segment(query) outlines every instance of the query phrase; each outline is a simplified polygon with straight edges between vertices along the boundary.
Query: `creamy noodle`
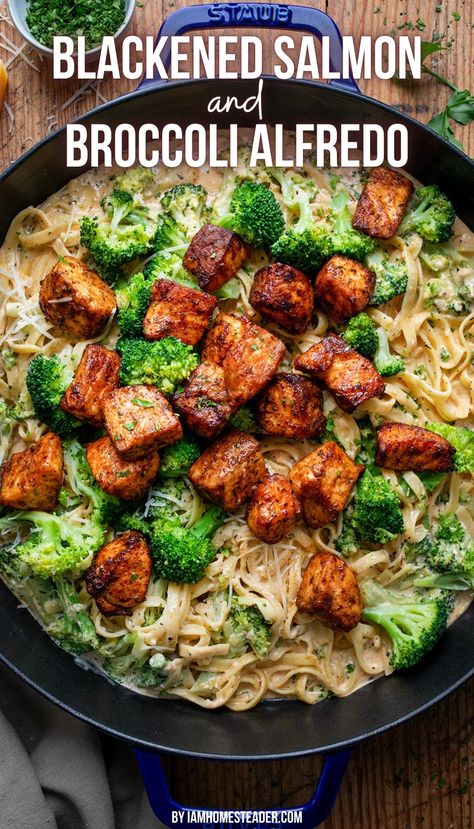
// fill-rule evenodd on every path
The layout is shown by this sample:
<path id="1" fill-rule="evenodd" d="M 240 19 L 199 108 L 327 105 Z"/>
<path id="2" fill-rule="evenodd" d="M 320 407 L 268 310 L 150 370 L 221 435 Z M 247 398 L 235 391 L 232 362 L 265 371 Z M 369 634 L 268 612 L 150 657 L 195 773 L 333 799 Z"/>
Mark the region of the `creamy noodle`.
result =
<path id="1" fill-rule="evenodd" d="M 129 617 L 104 618 L 79 582 L 80 596 L 88 608 L 98 634 L 112 646 L 132 635 L 136 653 L 173 655 L 166 692 L 210 709 L 225 705 L 237 711 L 248 709 L 266 696 L 294 697 L 311 704 L 332 694 L 344 697 L 375 677 L 391 673 L 385 638 L 372 625 L 361 623 L 348 634 L 335 633 L 316 619 L 297 612 L 296 596 L 304 568 L 316 550 L 334 551 L 342 519 L 315 532 L 301 523 L 284 541 L 272 547 L 252 537 L 242 513 L 229 517 L 214 538 L 219 553 L 198 585 L 178 585 L 155 579 L 150 585 L 147 598 Z M 406 294 L 379 308 L 367 309 L 372 319 L 386 330 L 392 351 L 405 358 L 406 372 L 387 379 L 385 395 L 361 405 L 355 416 L 369 416 L 374 426 L 383 419 L 421 425 L 434 420 L 471 424 L 474 405 L 472 365 L 474 314 L 462 315 L 426 303 L 433 274 L 420 258 L 421 239 L 413 235 L 406 241 L 397 237 L 383 245 L 392 257 L 404 257 L 410 275 Z M 99 203 L 112 184 L 101 170 L 78 177 L 38 208 L 28 207 L 13 220 L 0 254 L 0 291 L 4 299 L 0 314 L 0 349 L 10 349 L 18 358 L 10 368 L 0 367 L 0 395 L 15 404 L 20 398 L 31 408 L 24 386 L 28 361 L 34 354 L 73 354 L 78 361 L 86 345 L 60 334 L 44 317 L 38 306 L 39 283 L 62 255 L 84 258 L 87 252 L 80 247 L 79 218 L 100 213 Z M 426 518 L 435 523 L 440 510 L 440 494 L 443 490 L 443 508 L 458 514 L 473 535 L 474 524 L 467 500 L 472 497 L 472 476 L 452 474 L 428 496 L 417 474 L 384 472 L 402 501 L 406 533 L 382 549 L 362 549 L 348 561 L 361 584 L 375 576 L 382 585 L 396 585 L 414 569 L 403 553 L 402 540 L 419 541 L 427 534 Z M 229 646 L 219 635 L 233 594 L 249 605 L 256 604 L 272 627 L 272 646 L 267 659 L 259 660 L 252 650 L 234 658 L 228 656 Z M 358 173 L 318 171 L 308 162 L 303 172 L 316 182 L 315 217 L 328 210 L 335 188 L 349 189 L 353 211 L 361 185 Z M 152 215 L 159 211 L 159 193 L 182 180 L 203 183 L 212 201 L 223 183 L 219 170 L 181 170 L 157 174 L 157 191 L 146 201 Z M 314 448 L 314 442 L 264 438 L 261 443 L 269 469 L 286 475 L 294 463 Z M 282 368 L 289 368 L 294 357 L 318 341 L 330 327 L 327 317 L 317 309 L 312 326 L 304 335 L 292 336 L 272 323 L 267 326 L 286 343 L 288 350 Z M 324 412 L 334 418 L 334 432 L 352 459 L 357 456 L 359 432 L 358 420 L 338 409 L 330 395 L 324 392 Z M 463 262 L 456 273 L 437 275 L 448 287 L 474 278 L 467 260 L 474 255 L 474 235 L 458 220 L 452 243 Z M 29 415 L 2 437 L 2 455 L 24 448 L 48 429 Z M 254 272 L 267 260 L 256 252 L 238 275 L 242 287 L 240 299 L 220 302 L 220 309 L 255 315 L 248 300 Z M 189 486 L 183 495 L 182 506 L 192 524 L 205 508 L 199 496 Z M 470 595 L 458 594 L 453 618 L 468 606 Z M 100 340 L 113 344 L 118 333 L 114 321 Z M 163 689 L 139 689 L 131 685 L 137 691 L 162 697 Z M 158 489 L 150 494 L 150 504 L 160 498 Z M 99 665 L 102 659 L 90 656 L 90 661 Z M 281 200 L 279 188 L 274 184 L 275 195 Z M 250 178 L 253 171 L 242 170 Z"/>

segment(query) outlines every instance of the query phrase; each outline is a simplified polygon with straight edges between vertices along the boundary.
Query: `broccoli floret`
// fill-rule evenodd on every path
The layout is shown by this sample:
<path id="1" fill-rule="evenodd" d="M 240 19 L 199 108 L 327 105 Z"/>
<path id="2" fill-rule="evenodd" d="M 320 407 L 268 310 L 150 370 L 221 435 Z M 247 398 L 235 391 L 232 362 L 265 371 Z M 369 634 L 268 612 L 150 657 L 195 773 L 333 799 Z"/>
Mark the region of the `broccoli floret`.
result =
<path id="1" fill-rule="evenodd" d="M 59 406 L 62 396 L 74 378 L 74 370 L 71 364 L 65 362 L 56 355 L 49 357 L 38 354 L 29 362 L 26 379 L 26 385 L 32 401 L 34 411 L 38 419 L 63 438 L 71 437 L 82 424 L 68 413 L 63 411 Z"/>
<path id="2" fill-rule="evenodd" d="M 118 323 L 122 337 L 141 337 L 143 332 L 143 321 L 151 300 L 151 288 L 154 281 L 154 277 L 145 276 L 143 273 L 138 273 L 131 277 L 128 283 L 116 292 L 117 303 L 119 308 L 118 317 Z"/>
<path id="3" fill-rule="evenodd" d="M 122 266 L 140 256 L 146 255 L 150 248 L 154 227 L 147 214 L 146 208 L 137 206 L 131 194 L 121 190 L 114 190 L 101 204 L 110 222 L 99 221 L 97 217 L 84 216 L 81 221 L 81 243 L 87 248 L 106 279 L 113 283 L 120 274 Z"/>
<path id="4" fill-rule="evenodd" d="M 307 274 L 312 275 L 317 272 L 325 260 L 332 255 L 332 251 L 328 230 L 320 226 L 313 225 L 305 227 L 304 228 L 300 222 L 286 230 L 272 246 L 271 253 L 276 260 L 290 265 Z"/>
<path id="5" fill-rule="evenodd" d="M 123 512 L 114 525 L 115 529 L 119 532 L 124 532 L 128 530 L 137 530 L 150 541 L 153 532 L 156 527 L 154 522 L 170 521 L 174 523 L 177 519 L 180 525 L 186 525 L 189 520 L 193 500 L 196 496 L 192 494 L 185 477 L 168 477 L 160 476 L 151 491 L 145 507 L 141 506 L 134 512 Z"/>
<path id="6" fill-rule="evenodd" d="M 196 460 L 200 457 L 202 450 L 196 439 L 190 436 L 187 436 L 172 445 L 167 447 L 161 453 L 160 476 L 173 478 L 186 476 L 189 469 Z"/>
<path id="7" fill-rule="evenodd" d="M 121 357 L 120 379 L 123 385 L 148 384 L 154 385 L 164 394 L 173 394 L 179 385 L 183 383 L 197 366 L 199 362 L 199 358 L 195 350 L 174 337 L 170 337 L 154 342 L 148 342 L 137 339 L 120 339 L 117 344 L 117 350 Z"/>
<path id="8" fill-rule="evenodd" d="M 315 198 L 317 191 L 314 181 L 310 178 L 306 178 L 295 172 L 291 173 L 283 171 L 279 169 L 272 169 L 269 174 L 280 186 L 283 202 L 290 210 L 298 212 L 298 216 L 311 219 L 312 213 L 310 203 Z"/>
<path id="9" fill-rule="evenodd" d="M 137 166 L 112 177 L 115 187 L 120 190 L 124 190 L 133 194 L 140 194 L 153 188 L 156 184 L 155 171 L 150 168 L 145 168 L 141 166 Z"/>
<path id="10" fill-rule="evenodd" d="M 426 565 L 413 580 L 413 586 L 418 587 L 433 588 L 441 590 L 466 590 L 474 588 L 474 545 L 464 526 L 454 514 L 449 513 L 440 516 L 438 526 L 419 542 L 404 545 L 405 555 L 408 561 L 413 561 Z"/>
<path id="11" fill-rule="evenodd" d="M 46 627 L 46 631 L 60 647 L 73 654 L 78 655 L 97 650 L 99 646 L 99 640 L 93 623 L 78 596 L 74 585 L 65 579 L 56 579 L 57 594 L 62 606 L 62 614 Z"/>
<path id="12" fill-rule="evenodd" d="M 454 463 L 456 471 L 461 473 L 466 472 L 474 472 L 474 430 L 463 427 L 458 427 L 445 423 L 431 423 L 426 425 L 426 428 L 444 437 L 455 449 Z"/>
<path id="13" fill-rule="evenodd" d="M 398 497 L 388 482 L 382 476 L 379 469 L 374 465 L 376 437 L 368 417 L 359 423 L 360 435 L 360 447 L 357 457 L 357 462 L 366 464 L 366 470 L 358 482 L 354 498 L 344 511 L 341 531 L 335 542 L 336 548 L 344 555 L 353 555 L 366 543 L 377 544 L 385 544 L 391 541 L 404 531 L 403 515 Z"/>
<path id="14" fill-rule="evenodd" d="M 388 482 L 380 475 L 373 474 L 372 470 L 367 469 L 359 480 L 355 494 L 352 524 L 359 540 L 377 544 L 385 544 L 391 541 L 404 531 L 403 515 L 398 497 Z"/>
<path id="15" fill-rule="evenodd" d="M 376 334 L 377 334 L 378 344 L 374 359 L 374 365 L 378 372 L 383 376 L 392 376 L 405 370 L 404 360 L 400 357 L 392 354 L 390 352 L 387 334 L 384 329 L 378 327 Z"/>
<path id="16" fill-rule="evenodd" d="M 457 315 L 467 315 L 473 312 L 474 305 L 474 278 L 472 277 L 456 288 L 456 298 L 448 304 L 448 311 Z"/>
<path id="17" fill-rule="evenodd" d="M 421 541 L 415 542 L 403 541 L 403 549 L 406 560 L 412 562 L 427 554 L 431 545 L 430 536 L 426 536 Z"/>
<path id="18" fill-rule="evenodd" d="M 423 238 L 433 242 L 445 242 L 449 240 L 452 234 L 452 229 L 455 219 L 455 211 L 451 202 L 436 185 L 429 185 L 416 189 L 411 208 L 404 218 L 399 229 L 399 234 L 403 235 L 412 232 L 416 232 Z"/>
<path id="19" fill-rule="evenodd" d="M 166 478 L 160 477 L 151 494 L 151 500 L 148 504 L 148 509 L 147 516 L 152 520 L 157 517 L 168 516 L 171 514 L 178 517 L 184 525 L 188 522 L 195 496 L 191 491 L 185 478 Z"/>
<path id="20" fill-rule="evenodd" d="M 349 556 L 358 552 L 364 540 L 361 536 L 359 530 L 354 521 L 354 507 L 355 501 L 352 501 L 344 511 L 343 516 L 341 531 L 335 542 L 336 549 L 344 556 Z M 368 473 L 379 474 L 379 470 L 375 466 L 376 436 L 370 420 L 368 416 L 357 423 L 360 431 L 359 447 L 357 455 L 357 462 L 366 465 Z"/>
<path id="21" fill-rule="evenodd" d="M 140 509 L 133 513 L 122 513 L 115 525 L 117 532 L 124 532 L 128 530 L 136 530 L 146 537 L 151 543 L 152 534 L 156 529 L 155 522 L 169 521 L 173 523 L 184 524 L 189 520 L 190 508 L 189 500 L 185 497 L 191 494 L 185 478 L 183 477 L 168 478 L 160 477 L 151 493 L 151 500 L 147 501 L 146 509 Z"/>
<path id="22" fill-rule="evenodd" d="M 129 633 L 116 639 L 107 639 L 101 643 L 99 650 L 99 654 L 105 658 L 101 668 L 114 680 L 122 682 L 126 679 L 133 680 L 135 671 L 141 667 L 149 657 L 149 650 L 143 641 L 142 637 L 134 633 Z"/>
<path id="23" fill-rule="evenodd" d="M 204 187 L 194 184 L 179 184 L 164 193 L 161 200 L 161 206 L 163 211 L 171 215 L 176 222 L 190 237 L 194 235 L 204 223 L 209 213 L 207 205 L 207 193 Z"/>
<path id="24" fill-rule="evenodd" d="M 450 544 L 460 544 L 465 542 L 466 538 L 466 533 L 465 529 L 455 514 L 447 513 L 440 516 L 438 526 L 436 530 L 435 537 L 443 542 L 447 542 Z M 450 569 L 449 567 L 442 569 Z"/>
<path id="25" fill-rule="evenodd" d="M 262 183 L 245 181 L 234 190 L 230 204 L 229 213 L 219 220 L 219 224 L 236 232 L 249 244 L 268 251 L 284 230 L 284 218 L 279 204 L 273 192 Z"/>
<path id="26" fill-rule="evenodd" d="M 106 646 L 99 649 L 107 655 L 102 666 L 107 675 L 118 682 L 130 681 L 139 687 L 161 688 L 170 678 L 167 669 L 171 661 L 159 652 L 148 658 L 149 650 L 144 648 L 135 635 L 129 634 L 121 638 L 120 644 L 114 646 L 114 650 L 109 654 L 110 648 Z"/>
<path id="27" fill-rule="evenodd" d="M 162 653 L 156 653 L 150 657 L 148 661 L 136 668 L 133 675 L 133 680 L 138 687 L 162 687 L 167 680 L 169 680 L 169 675 L 166 669 L 170 662 Z"/>
<path id="28" fill-rule="evenodd" d="M 126 507 L 121 499 L 106 492 L 98 486 L 94 479 L 87 460 L 85 450 L 77 440 L 69 440 L 63 443 L 63 459 L 68 482 L 75 495 L 85 496 L 90 499 L 93 509 L 93 517 L 99 527 L 109 525 L 115 525 L 116 520 Z"/>
<path id="29" fill-rule="evenodd" d="M 152 244 L 153 250 L 157 253 L 164 251 L 173 252 L 184 251 L 189 244 L 189 240 L 184 228 L 178 224 L 178 223 L 171 215 L 164 213 L 158 217 L 156 229 Z"/>
<path id="30" fill-rule="evenodd" d="M 436 273 L 445 270 L 450 267 L 451 259 L 451 249 L 447 246 L 426 242 L 425 241 L 419 255 L 419 256 L 423 263 L 431 270 Z"/>
<path id="31" fill-rule="evenodd" d="M 361 261 L 370 253 L 374 251 L 376 244 L 375 240 L 368 236 L 352 228 L 352 218 L 348 206 L 349 192 L 342 190 L 333 197 L 331 204 L 333 223 L 331 238 L 332 254 L 337 253 Z"/>
<path id="32" fill-rule="evenodd" d="M 229 423 L 235 428 L 241 431 L 251 434 L 257 434 L 261 431 L 257 421 L 253 407 L 249 405 L 244 405 L 231 417 Z"/>
<path id="33" fill-rule="evenodd" d="M 226 514 L 217 507 L 210 507 L 191 529 L 184 528 L 175 516 L 156 518 L 152 525 L 150 540 L 151 552 L 154 560 L 155 568 L 159 576 L 172 582 L 191 584 L 198 582 L 203 578 L 206 569 L 216 556 L 216 550 L 212 544 L 212 537 L 222 524 Z"/>
<path id="34" fill-rule="evenodd" d="M 361 260 L 375 248 L 375 241 L 352 228 L 351 217 L 348 207 L 349 194 L 341 190 L 332 200 L 332 226 L 328 227 L 314 224 L 309 198 L 300 197 L 298 202 L 300 209 L 300 217 L 297 223 L 286 231 L 272 247 L 272 255 L 279 261 L 287 263 L 309 274 L 315 273 L 326 259 L 337 253 Z"/>
<path id="35" fill-rule="evenodd" d="M 465 527 L 454 514 L 440 515 L 438 526 L 434 534 L 435 543 L 430 548 L 426 556 L 428 565 L 434 570 L 444 573 L 448 572 L 459 575 L 469 575 L 474 578 L 474 543 L 468 537 Z"/>
<path id="36" fill-rule="evenodd" d="M 100 223 L 98 218 L 85 216 L 81 221 L 80 233 L 81 243 L 87 248 L 100 270 L 103 277 L 112 284 L 120 274 L 122 265 L 131 261 L 147 253 L 150 239 L 149 235 L 142 226 L 138 225 L 119 227 L 118 231 L 112 232 L 110 224 Z"/>
<path id="37" fill-rule="evenodd" d="M 230 612 L 223 629 L 224 639 L 230 646 L 228 657 L 243 654 L 249 645 L 259 658 L 264 659 L 267 655 L 270 647 L 271 637 L 271 625 L 267 623 L 259 608 L 255 605 L 247 606 L 240 603 L 236 597 L 232 601 Z"/>
<path id="38" fill-rule="evenodd" d="M 398 598 L 380 586 L 370 582 L 361 589 L 366 606 L 362 617 L 364 621 L 380 625 L 385 630 L 392 642 L 392 654 L 389 662 L 395 669 L 407 669 L 417 664 L 437 643 L 446 628 L 451 604 L 444 598 L 412 598 L 399 594 Z"/>
<path id="39" fill-rule="evenodd" d="M 7 347 L 0 350 L 0 361 L 7 372 L 12 369 L 18 364 L 18 356 L 11 348 Z"/>
<path id="40" fill-rule="evenodd" d="M 271 251 L 272 255 L 276 260 L 290 265 L 310 275 L 318 271 L 322 264 L 332 253 L 330 234 L 326 227 L 314 225 L 309 193 L 305 190 L 299 190 L 297 196 L 293 196 L 292 191 L 285 197 L 299 210 L 299 218 L 297 222 L 287 229 L 272 246 Z"/>
<path id="41" fill-rule="evenodd" d="M 115 525 L 115 529 L 120 533 L 126 532 L 132 530 L 139 532 L 148 539 L 150 539 L 152 519 L 150 518 L 126 512 L 119 516 L 118 520 Z"/>
<path id="42" fill-rule="evenodd" d="M 381 305 L 389 301 L 395 297 L 406 292 L 408 281 L 408 273 L 407 266 L 404 260 L 400 259 L 396 260 L 389 260 L 386 254 L 381 250 L 377 250 L 365 258 L 365 263 L 369 269 L 375 273 L 376 280 L 374 289 L 369 304 L 375 306 Z"/>
<path id="43" fill-rule="evenodd" d="M 109 195 L 104 197 L 100 203 L 103 210 L 110 220 L 111 228 L 115 230 L 124 219 L 132 215 L 135 205 L 135 199 L 129 192 L 115 188 Z"/>
<path id="44" fill-rule="evenodd" d="M 271 252 L 273 257 L 278 261 L 291 265 L 305 273 L 312 274 L 318 270 L 326 258 L 332 254 L 327 228 L 316 226 L 313 222 L 312 207 L 310 201 L 315 194 L 305 181 L 305 186 L 300 186 L 300 182 L 295 181 L 293 176 L 280 171 L 272 171 L 272 176 L 277 179 L 281 187 L 283 200 L 286 206 L 292 210 L 297 211 L 299 216 L 298 221 L 285 231 L 272 246 Z"/>
<path id="45" fill-rule="evenodd" d="M 450 572 L 457 573 L 463 572 L 467 569 L 472 571 L 474 567 L 474 546 L 468 542 L 465 529 L 456 515 L 449 513 L 440 516 L 438 525 L 435 531 L 434 537 L 436 543 L 428 550 L 426 558 L 430 567 L 442 573 Z"/>
<path id="46" fill-rule="evenodd" d="M 199 291 L 201 289 L 197 280 L 190 272 L 183 268 L 181 257 L 177 253 L 164 252 L 152 257 L 147 263 L 144 269 L 144 276 L 151 286 L 156 279 L 167 279 L 194 289 Z"/>
<path id="47" fill-rule="evenodd" d="M 21 511 L 0 519 L 0 531 L 19 531 L 24 523 L 33 525 L 27 539 L 13 548 L 16 557 L 27 564 L 35 574 L 44 578 L 61 575 L 70 571 L 84 570 L 88 565 L 94 552 L 98 550 L 103 542 L 104 532 L 103 528 L 94 517 L 90 519 L 86 518 L 79 524 L 72 513 L 65 512 L 60 515 L 37 511 Z"/>
<path id="48" fill-rule="evenodd" d="M 434 532 L 425 537 L 419 544 L 415 545 L 414 554 L 423 557 L 430 570 L 438 574 L 444 574 L 463 578 L 469 583 L 474 583 L 474 544 L 469 537 L 465 528 L 456 515 L 450 513 L 440 516 L 438 525 Z M 437 580 L 429 574 L 426 578 L 416 579 L 414 583 L 426 586 Z"/>
<path id="49" fill-rule="evenodd" d="M 135 659 L 132 653 L 126 653 L 124 654 L 114 655 L 105 659 L 102 665 L 104 672 L 112 679 L 118 682 L 123 682 L 131 672 Z"/>
<path id="50" fill-rule="evenodd" d="M 378 346 L 377 327 L 368 315 L 364 313 L 361 313 L 351 318 L 342 336 L 347 343 L 349 345 L 361 354 L 369 359 L 373 357 Z"/>
<path id="51" fill-rule="evenodd" d="M 3 463 L 8 453 L 15 425 L 16 420 L 19 419 L 15 412 L 15 408 L 8 404 L 7 401 L 0 397 L 0 465 Z"/>

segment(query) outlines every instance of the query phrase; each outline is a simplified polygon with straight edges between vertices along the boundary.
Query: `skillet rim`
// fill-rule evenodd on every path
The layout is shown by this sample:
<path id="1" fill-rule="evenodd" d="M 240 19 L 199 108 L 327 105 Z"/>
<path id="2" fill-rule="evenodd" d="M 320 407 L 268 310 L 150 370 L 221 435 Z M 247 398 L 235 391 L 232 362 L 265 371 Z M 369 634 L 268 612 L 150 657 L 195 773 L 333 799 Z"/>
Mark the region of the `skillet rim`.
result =
<path id="1" fill-rule="evenodd" d="M 321 91 L 328 90 L 344 97 L 349 97 L 356 101 L 362 100 L 390 115 L 394 115 L 402 121 L 413 127 L 423 131 L 457 158 L 464 163 L 468 162 L 474 173 L 474 159 L 469 156 L 418 120 L 383 102 L 359 92 L 338 86 L 337 82 L 329 83 L 294 79 L 282 80 L 270 75 L 262 75 L 263 80 L 267 83 L 276 85 L 283 84 L 300 87 L 316 88 Z M 162 90 L 175 89 L 191 86 L 218 85 L 224 83 L 218 79 L 196 79 L 192 80 L 165 81 L 140 87 L 131 92 L 95 107 L 69 123 L 74 124 L 80 124 L 84 121 L 92 118 L 96 115 L 137 98 L 146 97 Z M 25 162 L 40 149 L 64 134 L 67 126 L 63 126 L 35 144 L 7 167 L 0 175 L 0 186 Z M 239 79 L 239 83 L 243 85 L 254 83 L 252 81 Z M 82 174 L 86 170 L 77 168 L 78 172 L 72 178 Z"/>
<path id="2" fill-rule="evenodd" d="M 59 698 L 55 693 L 48 691 L 14 664 L 0 649 L 0 663 L 44 698 L 64 711 L 106 735 L 120 740 L 133 747 L 167 756 L 181 756 L 199 760 L 219 760 L 239 762 L 285 760 L 335 752 L 355 747 L 366 740 L 377 736 L 406 723 L 415 717 L 427 711 L 459 688 L 474 676 L 474 663 L 469 669 L 434 696 L 394 719 L 367 729 L 351 738 L 335 741 L 328 741 L 318 746 L 286 751 L 266 751 L 262 753 L 214 751 L 178 747 L 163 744 L 156 740 L 139 738 L 116 727 L 108 725 Z M 347 706 L 374 687 L 389 691 L 396 681 L 420 673 L 431 664 L 435 669 L 441 644 L 436 647 L 419 665 L 407 672 L 395 672 L 391 675 L 378 677 L 347 697 L 335 698 L 309 705 L 294 699 L 263 700 L 254 708 L 247 712 L 233 712 L 226 708 L 208 710 L 179 699 L 146 697 L 129 690 L 94 671 L 95 678 L 118 694 L 123 693 L 132 704 L 137 698 L 152 706 L 166 706 L 167 714 L 172 705 L 175 710 L 170 712 L 171 718 L 189 715 L 190 718 L 201 717 L 238 718 L 239 723 L 243 716 L 255 715 L 266 717 L 268 726 L 278 716 L 279 708 L 285 709 L 296 717 L 303 710 L 308 713 L 325 711 L 328 716 L 337 715 L 336 705 Z M 73 676 L 72 666 L 83 675 L 87 673 L 74 657 L 61 649 L 50 639 L 33 616 L 26 610 L 30 621 L 45 638 L 46 645 L 58 651 L 60 656 L 69 660 L 68 673 Z M 474 602 L 450 627 L 443 638 L 453 634 L 453 628 L 462 620 L 467 627 L 474 619 Z M 2 591 L 16 600 L 7 586 L 0 579 L 0 596 Z"/>

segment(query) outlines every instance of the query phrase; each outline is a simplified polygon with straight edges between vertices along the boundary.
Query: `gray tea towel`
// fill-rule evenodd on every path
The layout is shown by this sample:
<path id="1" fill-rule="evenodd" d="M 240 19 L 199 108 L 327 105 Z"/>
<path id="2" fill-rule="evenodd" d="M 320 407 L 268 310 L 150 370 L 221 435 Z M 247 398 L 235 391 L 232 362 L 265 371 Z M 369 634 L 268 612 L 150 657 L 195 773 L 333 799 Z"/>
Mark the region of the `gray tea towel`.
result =
<path id="1" fill-rule="evenodd" d="M 157 829 L 161 825 L 154 816 L 148 803 L 133 752 L 126 744 L 105 737 L 61 710 L 30 689 L 6 669 L 0 665 L 0 829 Z"/>

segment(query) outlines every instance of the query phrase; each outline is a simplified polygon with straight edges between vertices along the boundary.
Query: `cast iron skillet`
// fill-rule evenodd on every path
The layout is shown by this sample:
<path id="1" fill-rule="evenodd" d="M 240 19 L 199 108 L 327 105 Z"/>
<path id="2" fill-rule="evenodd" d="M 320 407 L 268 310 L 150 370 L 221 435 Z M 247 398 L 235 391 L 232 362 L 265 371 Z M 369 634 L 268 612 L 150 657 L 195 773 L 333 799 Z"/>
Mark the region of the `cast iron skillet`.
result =
<path id="1" fill-rule="evenodd" d="M 474 606 L 448 630 L 437 650 L 416 669 L 370 684 L 346 699 L 326 701 L 312 707 L 293 701 L 269 701 L 242 715 L 227 710 L 207 711 L 179 701 L 149 699 L 132 693 L 75 664 L 72 658 L 53 644 L 27 612 L 19 609 L 16 600 L 2 584 L 0 588 L 0 659 L 39 692 L 74 715 L 100 729 L 135 745 L 153 806 L 165 824 L 171 825 L 171 812 L 175 805 L 168 792 L 156 752 L 209 758 L 246 759 L 286 758 L 329 751 L 314 799 L 300 810 L 302 824 L 312 828 L 329 813 L 347 762 L 349 748 L 357 742 L 406 720 L 444 697 L 473 673 L 472 627 L 474 622 Z M 352 78 L 328 85 L 268 78 L 264 85 L 264 119 L 291 129 L 297 122 L 374 122 L 386 128 L 396 121 L 407 125 L 409 133 L 409 171 L 424 183 L 437 183 L 452 198 L 458 215 L 472 228 L 474 224 L 473 162 L 424 126 L 385 105 L 362 96 Z M 207 123 L 207 103 L 214 95 L 237 95 L 243 98 L 255 94 L 256 81 L 143 83 L 135 93 L 106 104 L 79 120 L 87 125 L 94 121 L 113 126 L 120 123 Z M 332 39 L 334 69 L 340 66 L 340 34 L 333 21 L 320 11 L 303 7 L 236 3 L 189 7 L 170 15 L 159 34 L 181 34 L 189 30 L 217 27 L 264 25 L 307 30 L 316 36 L 327 35 Z M 4 172 L 0 179 L 0 240 L 16 214 L 30 204 L 37 204 L 62 187 L 72 176 L 65 164 L 65 134 L 64 129 L 40 143 Z M 238 124 L 252 126 L 253 116 L 238 115 Z M 182 806 L 185 823 L 188 813 Z"/>

